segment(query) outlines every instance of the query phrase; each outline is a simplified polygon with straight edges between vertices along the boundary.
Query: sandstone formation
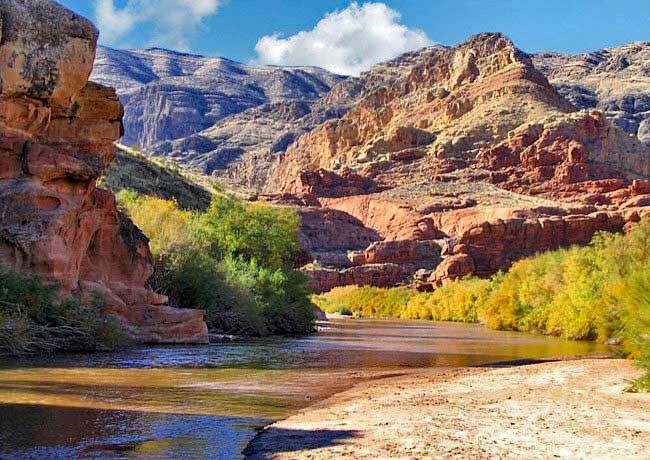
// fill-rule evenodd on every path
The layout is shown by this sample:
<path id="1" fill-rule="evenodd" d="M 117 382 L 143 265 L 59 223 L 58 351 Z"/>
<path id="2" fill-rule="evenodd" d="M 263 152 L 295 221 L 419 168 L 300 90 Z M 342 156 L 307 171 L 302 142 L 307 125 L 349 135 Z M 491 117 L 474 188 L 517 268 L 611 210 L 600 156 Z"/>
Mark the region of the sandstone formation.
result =
<path id="1" fill-rule="evenodd" d="M 389 86 L 380 86 L 365 96 L 340 119 L 330 120 L 296 140 L 274 163 L 267 186 L 274 200 L 297 206 L 302 215 L 325 216 L 337 211 L 337 219 L 320 225 L 328 231 L 314 231 L 313 217 L 306 220 L 305 230 L 311 236 L 302 244 L 311 263 L 303 267 L 318 292 L 343 284 L 391 285 L 413 283 L 426 291 L 450 280 L 470 274 L 486 276 L 507 268 L 516 260 L 548 249 L 588 243 L 597 231 L 621 231 L 649 212 L 650 148 L 617 127 L 600 111 L 579 111 L 562 96 L 533 65 L 532 59 L 499 34 L 481 34 L 456 47 L 429 54 Z M 374 232 L 372 242 L 362 240 L 369 231 Z M 328 245 L 332 237 L 343 244 Z"/>
<path id="2" fill-rule="evenodd" d="M 91 23 L 49 0 L 4 0 L 0 5 L 0 165 L 0 262 L 21 271 L 37 274 L 47 281 L 60 284 L 62 296 L 72 294 L 86 300 L 99 293 L 105 302 L 107 311 L 117 317 L 135 339 L 145 342 L 207 342 L 207 330 L 201 311 L 176 309 L 166 305 L 167 298 L 144 287 L 153 269 L 147 239 L 117 208 L 112 193 L 96 188 L 96 181 L 114 157 L 114 141 L 122 136 L 122 107 L 113 89 L 87 81 L 92 69 L 98 32 Z"/>
<path id="3" fill-rule="evenodd" d="M 650 145 L 650 42 L 638 42 L 619 47 L 601 50 L 579 55 L 569 55 L 551 52 L 539 53 L 533 56 L 534 63 L 549 79 L 551 83 L 557 87 L 558 91 L 579 108 L 601 110 L 614 125 L 635 136 L 645 143 Z"/>
<path id="4" fill-rule="evenodd" d="M 275 164 L 269 188 L 293 192 L 295 179 L 301 171 L 319 168 L 338 170 L 351 168 L 371 176 L 385 176 L 390 183 L 399 183 L 401 176 L 399 170 L 403 164 L 428 157 L 442 159 L 475 155 L 480 149 L 506 137 L 509 131 L 525 122 L 535 120 L 550 113 L 570 112 L 574 108 L 554 90 L 541 73 L 534 68 L 529 57 L 514 47 L 509 40 L 498 34 L 482 34 L 457 47 L 439 52 L 413 67 L 408 74 L 390 87 L 381 87 L 366 97 L 341 119 L 331 121 L 297 140 Z M 413 182 L 412 167 L 406 181 Z"/>

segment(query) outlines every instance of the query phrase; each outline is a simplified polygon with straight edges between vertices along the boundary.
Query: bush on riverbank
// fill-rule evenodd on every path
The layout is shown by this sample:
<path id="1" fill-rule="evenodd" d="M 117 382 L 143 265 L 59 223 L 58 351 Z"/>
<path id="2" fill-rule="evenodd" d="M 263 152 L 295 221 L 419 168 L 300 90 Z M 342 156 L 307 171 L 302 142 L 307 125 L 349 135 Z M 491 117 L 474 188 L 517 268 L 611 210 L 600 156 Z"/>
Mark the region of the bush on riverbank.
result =
<path id="1" fill-rule="evenodd" d="M 103 349 L 114 349 L 125 342 L 126 338 L 117 322 L 104 313 L 102 302 L 100 298 L 92 305 L 83 305 L 73 298 L 57 301 L 57 286 L 43 283 L 38 277 L 22 274 L 3 268 L 0 271 L 0 354 L 23 355 L 59 351 L 75 351 Z"/>
<path id="2" fill-rule="evenodd" d="M 457 282 L 448 284 L 431 293 L 422 293 L 406 288 L 396 288 L 388 289 L 365 286 L 364 287 L 352 286 L 337 287 L 327 293 L 312 297 L 314 303 L 328 313 L 335 313 L 344 308 L 350 310 L 352 314 L 359 316 L 410 319 L 467 322 L 478 322 L 478 305 L 482 303 L 490 290 L 491 284 L 489 280 L 483 280 L 475 278 L 468 278 L 461 283 Z"/>
<path id="3" fill-rule="evenodd" d="M 232 334 L 262 335 L 275 334 L 296 334 L 311 331 L 313 319 L 306 278 L 293 269 L 292 262 L 299 249 L 298 238 L 299 218 L 293 211 L 259 203 L 249 204 L 232 197 L 215 196 L 207 212 L 182 211 L 175 202 L 122 191 L 118 196 L 120 204 L 150 240 L 150 246 L 155 259 L 155 271 L 150 283 L 156 291 L 166 294 L 180 307 L 205 309 L 209 328 Z"/>
<path id="4" fill-rule="evenodd" d="M 650 370 L 650 219 L 645 219 L 626 234 L 597 234 L 589 246 L 555 250 L 516 262 L 508 272 L 498 274 L 487 280 L 468 278 L 452 282 L 431 293 L 420 293 L 399 288 L 383 289 L 364 287 L 345 287 L 314 297 L 314 302 L 326 311 L 345 305 L 358 315 L 474 322 L 484 322 L 489 328 L 542 333 L 572 339 L 621 343 L 624 351 Z"/>

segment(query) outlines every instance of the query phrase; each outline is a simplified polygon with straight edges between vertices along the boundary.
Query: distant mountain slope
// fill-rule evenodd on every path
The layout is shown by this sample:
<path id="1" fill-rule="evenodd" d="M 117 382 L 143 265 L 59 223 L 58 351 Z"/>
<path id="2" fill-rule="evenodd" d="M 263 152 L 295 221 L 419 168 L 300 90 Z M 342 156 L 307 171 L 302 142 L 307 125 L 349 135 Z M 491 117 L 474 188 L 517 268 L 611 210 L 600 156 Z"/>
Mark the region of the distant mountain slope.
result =
<path id="1" fill-rule="evenodd" d="M 178 161 L 198 168 L 209 174 L 216 174 L 252 189 L 261 189 L 266 182 L 270 166 L 277 155 L 283 152 L 299 137 L 328 120 L 340 118 L 359 100 L 382 86 L 389 86 L 408 73 L 413 66 L 429 59 L 444 48 L 438 45 L 414 52 L 405 54 L 393 60 L 378 65 L 358 77 L 352 77 L 341 81 L 332 87 L 331 91 L 318 100 L 310 101 L 288 100 L 265 104 L 222 119 L 213 126 L 197 134 L 173 141 L 165 142 L 152 147 L 158 154 L 169 155 Z"/>
<path id="2" fill-rule="evenodd" d="M 558 91 L 579 108 L 596 108 L 603 111 L 614 124 L 625 131 L 636 136 L 650 146 L 650 42 L 640 42 L 614 48 L 610 48 L 579 55 L 570 55 L 552 52 L 540 53 L 533 56 L 534 63 L 548 78 Z"/>
<path id="3" fill-rule="evenodd" d="M 212 194 L 207 189 L 190 178 L 180 170 L 178 166 L 166 165 L 145 156 L 129 149 L 117 148 L 115 160 L 108 167 L 101 178 L 98 185 L 115 193 L 125 189 L 134 191 L 140 194 L 175 200 L 181 208 L 191 210 L 204 210 L 209 207 Z"/>
<path id="4" fill-rule="evenodd" d="M 92 80 L 117 88 L 118 94 L 125 108 L 123 144 L 136 144 L 148 148 L 162 141 L 181 138 L 204 130 L 223 118 L 268 102 L 314 100 L 326 93 L 341 77 L 317 68 L 252 67 L 222 58 L 209 58 L 161 49 L 135 50 L 116 50 L 99 46 L 92 76 Z"/>
<path id="5" fill-rule="evenodd" d="M 125 144 L 138 144 L 150 153 L 172 157 L 175 161 L 200 169 L 207 174 L 217 174 L 234 182 L 257 190 L 264 185 L 270 165 L 277 154 L 282 152 L 298 137 L 329 119 L 340 118 L 360 99 L 380 87 L 391 84 L 408 73 L 412 66 L 427 59 L 444 48 L 438 45 L 404 55 L 379 65 L 357 78 L 343 78 L 315 68 L 251 67 L 221 58 L 206 58 L 159 49 L 122 51 L 99 47 L 92 79 L 116 87 L 125 108 Z"/>

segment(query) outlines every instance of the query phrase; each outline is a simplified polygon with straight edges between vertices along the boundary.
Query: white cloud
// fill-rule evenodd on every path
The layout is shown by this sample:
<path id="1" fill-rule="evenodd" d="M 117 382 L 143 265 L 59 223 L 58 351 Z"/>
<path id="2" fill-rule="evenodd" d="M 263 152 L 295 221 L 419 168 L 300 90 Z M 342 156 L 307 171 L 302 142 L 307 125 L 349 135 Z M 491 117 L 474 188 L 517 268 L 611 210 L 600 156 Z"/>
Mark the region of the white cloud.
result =
<path id="1" fill-rule="evenodd" d="M 146 25 L 152 27 L 152 35 L 151 44 L 181 50 L 187 50 L 189 45 L 188 40 L 205 18 L 216 13 L 220 5 L 220 0 L 128 0 L 125 6 L 117 9 L 113 0 L 96 0 L 95 13 L 102 43 L 114 45 L 120 44 L 137 26 Z"/>
<path id="2" fill-rule="evenodd" d="M 319 66 L 339 74 L 356 75 L 378 63 L 391 59 L 407 51 L 421 48 L 433 43 L 422 30 L 412 29 L 400 24 L 401 14 L 382 3 L 365 3 L 361 5 L 355 2 L 345 9 L 326 14 L 312 30 L 300 32 L 287 38 L 282 38 L 280 34 L 264 36 L 256 44 L 257 62 L 263 64 L 286 65 L 308 65 Z"/>

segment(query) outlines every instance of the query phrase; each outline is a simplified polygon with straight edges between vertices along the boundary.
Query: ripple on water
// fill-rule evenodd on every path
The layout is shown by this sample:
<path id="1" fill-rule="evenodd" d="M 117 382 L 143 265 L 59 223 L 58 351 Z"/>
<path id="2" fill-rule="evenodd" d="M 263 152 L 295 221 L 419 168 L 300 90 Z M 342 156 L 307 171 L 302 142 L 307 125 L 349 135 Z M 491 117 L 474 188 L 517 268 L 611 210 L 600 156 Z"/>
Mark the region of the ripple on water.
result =
<path id="1" fill-rule="evenodd" d="M 137 348 L 117 353 L 62 355 L 38 359 L 0 361 L 0 460 L 57 459 L 234 459 L 253 436 L 256 428 L 367 379 L 435 366 L 465 366 L 503 360 L 578 355 L 605 351 L 602 347 L 586 342 L 571 342 L 548 337 L 490 331 L 479 326 L 412 321 L 340 320 L 333 327 L 308 337 L 259 339 L 243 342 L 211 345 Z"/>

